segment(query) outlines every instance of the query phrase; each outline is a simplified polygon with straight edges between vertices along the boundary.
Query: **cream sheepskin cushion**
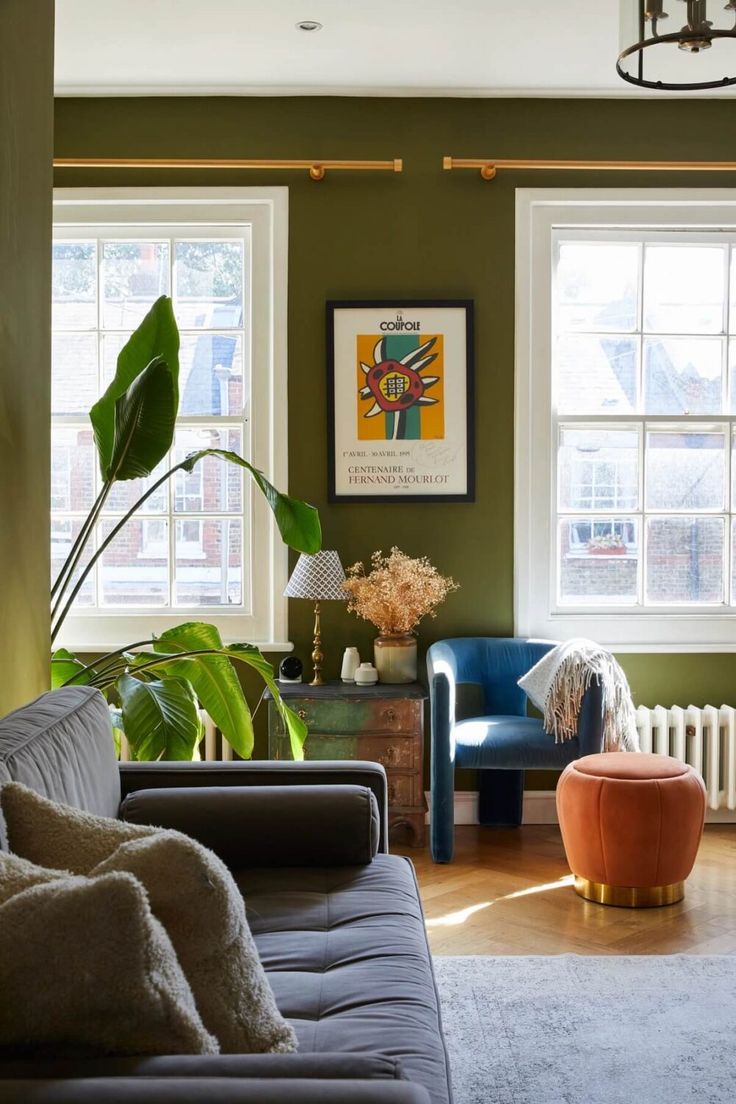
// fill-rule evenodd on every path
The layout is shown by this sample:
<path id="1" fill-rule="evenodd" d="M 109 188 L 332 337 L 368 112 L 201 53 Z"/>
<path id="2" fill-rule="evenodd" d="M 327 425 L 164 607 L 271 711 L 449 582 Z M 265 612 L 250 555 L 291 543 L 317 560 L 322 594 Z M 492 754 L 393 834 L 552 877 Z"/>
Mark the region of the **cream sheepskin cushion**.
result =
<path id="1" fill-rule="evenodd" d="M 0 806 L 5 819 L 9 850 L 40 866 L 86 875 L 99 863 L 105 860 L 123 841 L 156 835 L 161 830 L 153 827 L 133 825 L 126 822 L 100 816 L 53 802 L 18 782 L 9 782 L 0 787 Z"/>
<path id="2" fill-rule="evenodd" d="M 0 789 L 0 799 L 12 850 L 34 862 L 52 866 L 64 864 L 95 877 L 114 872 L 131 873 L 146 890 L 153 914 L 166 928 L 207 1030 L 217 1037 L 222 1053 L 288 1052 L 297 1049 L 294 1031 L 280 1014 L 248 925 L 243 898 L 226 866 L 213 852 L 181 833 L 166 830 L 135 827 L 56 804 L 15 782 Z M 134 838 L 119 839 L 117 828 L 128 829 Z M 101 840 L 107 841 L 107 854 L 101 858 Z M 90 867 L 87 857 L 91 852 L 97 861 Z M 34 831 L 37 817 L 40 832 Z"/>
<path id="3" fill-rule="evenodd" d="M 49 882 L 67 879 L 71 876 L 69 872 L 43 868 L 14 854 L 10 854 L 0 851 L 0 905 L 24 890 L 31 887 Z"/>
<path id="4" fill-rule="evenodd" d="M 0 1043 L 11 1046 L 34 1045 L 81 1048 L 117 1054 L 217 1054 L 218 1042 L 206 1031 L 171 942 L 162 924 L 152 914 L 145 890 L 131 874 L 111 873 L 92 879 L 50 871 L 34 871 L 13 856 L 0 856 L 0 881 L 4 898 L 0 911 Z"/>
<path id="5" fill-rule="evenodd" d="M 243 898 L 227 867 L 213 852 L 179 832 L 163 831 L 155 837 L 125 842 L 91 872 L 93 876 L 111 871 L 129 871 L 146 887 L 153 912 L 167 929 L 190 984 L 204 1024 L 218 1037 L 222 1053 L 288 1052 L 297 1049 L 293 1030 L 279 1012 L 248 925 Z"/>

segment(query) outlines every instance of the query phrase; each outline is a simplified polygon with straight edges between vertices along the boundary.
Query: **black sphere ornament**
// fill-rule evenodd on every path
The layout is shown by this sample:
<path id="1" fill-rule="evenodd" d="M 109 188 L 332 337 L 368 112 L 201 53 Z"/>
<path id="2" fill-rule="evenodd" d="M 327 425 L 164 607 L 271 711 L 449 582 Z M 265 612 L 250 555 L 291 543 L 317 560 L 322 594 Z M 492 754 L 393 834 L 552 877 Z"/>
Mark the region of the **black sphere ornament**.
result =
<path id="1" fill-rule="evenodd" d="M 282 660 L 279 666 L 279 680 L 285 682 L 302 682 L 303 664 L 299 657 L 293 655 L 289 655 Z"/>

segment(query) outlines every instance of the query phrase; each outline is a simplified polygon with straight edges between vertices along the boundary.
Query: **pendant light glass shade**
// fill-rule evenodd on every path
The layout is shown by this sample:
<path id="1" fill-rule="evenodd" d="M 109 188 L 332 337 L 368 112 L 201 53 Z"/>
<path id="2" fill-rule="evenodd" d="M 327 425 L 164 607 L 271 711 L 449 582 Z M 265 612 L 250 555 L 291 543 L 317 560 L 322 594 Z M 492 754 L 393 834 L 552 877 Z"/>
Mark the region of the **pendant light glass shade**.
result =
<path id="1" fill-rule="evenodd" d="M 620 0 L 621 28 L 621 51 L 615 67 L 620 77 L 634 86 L 660 90 L 683 91 L 717 89 L 736 84 L 736 0 L 683 0 Z"/>

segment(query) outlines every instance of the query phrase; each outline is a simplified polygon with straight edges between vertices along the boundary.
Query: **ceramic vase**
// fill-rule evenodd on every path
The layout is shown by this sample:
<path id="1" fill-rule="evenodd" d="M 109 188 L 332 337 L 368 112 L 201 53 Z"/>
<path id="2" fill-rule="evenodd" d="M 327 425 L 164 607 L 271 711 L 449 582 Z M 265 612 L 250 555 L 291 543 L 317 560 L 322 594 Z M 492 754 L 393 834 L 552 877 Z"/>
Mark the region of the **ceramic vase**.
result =
<path id="1" fill-rule="evenodd" d="M 388 634 L 377 637 L 374 642 L 374 661 L 380 683 L 397 684 L 414 682 L 417 678 L 417 639 L 411 632 L 401 634 Z"/>

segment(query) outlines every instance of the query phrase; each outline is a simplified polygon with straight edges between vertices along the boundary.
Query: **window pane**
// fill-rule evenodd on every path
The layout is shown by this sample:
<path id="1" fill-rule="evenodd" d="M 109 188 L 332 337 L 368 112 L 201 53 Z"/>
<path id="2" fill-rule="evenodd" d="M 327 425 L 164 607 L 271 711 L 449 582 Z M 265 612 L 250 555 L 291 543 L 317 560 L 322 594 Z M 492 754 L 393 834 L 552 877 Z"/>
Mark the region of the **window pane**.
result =
<path id="1" fill-rule="evenodd" d="M 723 345 L 720 339 L 663 338 L 644 340 L 645 390 L 645 412 L 653 414 L 715 414 L 721 412 L 722 394 L 722 365 Z"/>
<path id="2" fill-rule="evenodd" d="M 102 338 L 102 391 L 106 390 L 116 373 L 118 354 L 132 334 L 127 332 L 120 334 L 105 334 Z"/>
<path id="3" fill-rule="evenodd" d="M 134 329 L 160 295 L 169 294 L 169 245 L 163 242 L 106 241 L 102 246 L 103 284 L 103 323 L 106 328 L 119 329 Z"/>
<path id="4" fill-rule="evenodd" d="M 181 340 L 180 355 L 180 415 L 236 415 L 242 413 L 244 402 L 242 340 L 239 335 L 203 334 L 195 336 L 183 336 Z"/>
<path id="5" fill-rule="evenodd" d="M 722 333 L 724 321 L 725 271 L 725 246 L 675 244 L 671 245 L 646 245 L 644 260 L 644 329 L 658 333 Z"/>
<path id="6" fill-rule="evenodd" d="M 241 415 L 245 404 L 242 339 L 239 335 L 201 334 L 202 335 L 181 335 L 179 355 L 180 366 L 179 383 L 180 398 L 179 415 Z M 103 339 L 103 388 L 107 387 L 115 375 L 118 354 L 131 335 L 126 333 L 105 335 Z"/>
<path id="7" fill-rule="evenodd" d="M 732 246 L 731 250 L 730 295 L 730 322 L 729 327 L 731 332 L 736 332 L 736 249 Z"/>
<path id="8" fill-rule="evenodd" d="M 95 329 L 97 325 L 97 263 L 95 242 L 54 241 L 52 256 L 52 325 L 54 329 L 81 330 Z"/>
<path id="9" fill-rule="evenodd" d="M 98 344 L 96 334 L 74 334 L 61 332 L 52 336 L 52 414 L 87 414 L 98 397 Z"/>
<path id="10" fill-rule="evenodd" d="M 134 518 L 125 526 L 102 556 L 100 562 L 100 573 L 102 597 L 101 604 L 105 606 L 162 606 L 168 604 L 168 522 L 162 518 L 142 520 Z M 108 535 L 115 523 L 108 520 L 101 527 L 103 539 Z"/>
<path id="11" fill-rule="evenodd" d="M 729 342 L 728 358 L 729 360 L 729 377 L 730 403 L 729 412 L 736 415 L 736 338 L 732 338 Z M 734 316 L 734 324 L 736 324 L 736 313 Z"/>
<path id="12" fill-rule="evenodd" d="M 158 481 L 171 465 L 170 457 L 166 456 L 148 477 L 118 482 L 113 487 L 103 509 L 103 514 L 126 514 L 151 486 Z M 165 481 L 143 504 L 137 512 L 137 516 L 148 514 L 158 514 L 167 511 L 169 506 L 169 484 Z"/>
<path id="13" fill-rule="evenodd" d="M 597 519 L 587 518 L 565 519 L 560 523 L 558 538 L 559 573 L 559 600 L 561 604 L 596 605 L 634 604 L 637 600 L 639 552 L 638 522 L 635 518 Z"/>
<path id="14" fill-rule="evenodd" d="M 95 473 L 96 457 L 91 430 L 57 426 L 52 429 L 51 511 L 88 513 L 93 503 L 95 494 Z"/>
<path id="15" fill-rule="evenodd" d="M 649 519 L 647 525 L 647 579 L 646 596 L 648 602 L 665 604 L 702 603 L 720 603 L 723 599 L 724 521 L 720 518 L 710 518 L 702 517 L 657 518 Z"/>
<path id="16" fill-rule="evenodd" d="M 670 430 L 659 430 L 647 432 L 646 486 L 647 508 L 657 510 L 688 510 L 723 509 L 725 496 L 724 486 L 725 472 L 725 432 L 685 432 Z"/>
<path id="17" fill-rule="evenodd" d="M 558 308 L 556 318 L 559 330 L 630 331 L 636 328 L 636 317 L 639 270 L 639 246 L 634 244 L 583 243 L 560 243 L 556 285 Z"/>
<path id="18" fill-rule="evenodd" d="M 178 241 L 174 247 L 176 289 L 175 294 L 175 311 L 178 323 L 184 329 L 198 328 L 221 329 L 241 326 L 243 315 L 243 242 L 202 241 Z"/>
<path id="19" fill-rule="evenodd" d="M 574 429 L 564 428 L 560 430 L 558 496 L 561 509 L 580 511 L 586 510 L 630 510 L 638 508 L 638 433 L 633 430 Z"/>
<path id="20" fill-rule="evenodd" d="M 81 530 L 83 519 L 55 517 L 51 521 L 51 576 L 53 584 L 67 559 L 74 543 Z M 88 607 L 96 603 L 96 568 L 93 568 L 75 599 L 75 605 Z M 77 582 L 83 569 L 87 565 L 94 550 L 94 541 L 90 540 L 80 563 L 73 574 L 73 584 Z M 65 592 L 65 602 L 71 597 L 73 585 Z"/>
<path id="21" fill-rule="evenodd" d="M 607 414 L 630 413 L 636 410 L 637 396 L 637 341 L 633 338 L 608 335 L 591 336 L 583 335 L 569 335 L 558 338 L 555 349 L 555 370 L 557 410 L 563 414 Z"/>
<path id="22" fill-rule="evenodd" d="M 227 513 L 241 513 L 242 507 L 243 469 L 232 463 L 215 458 L 205 458 L 197 463 L 191 473 L 179 472 L 175 475 L 174 497 L 174 510 L 178 513 L 204 513 L 208 512 Z M 192 452 L 213 448 L 232 451 L 242 455 L 242 432 L 238 429 L 214 429 L 207 427 L 177 429 L 175 441 L 175 462 L 179 462 Z"/>
<path id="23" fill-rule="evenodd" d="M 243 600 L 242 577 L 242 525 L 241 520 L 207 519 L 198 521 L 178 520 L 176 526 L 175 603 L 184 606 L 197 606 L 240 605 Z"/>

